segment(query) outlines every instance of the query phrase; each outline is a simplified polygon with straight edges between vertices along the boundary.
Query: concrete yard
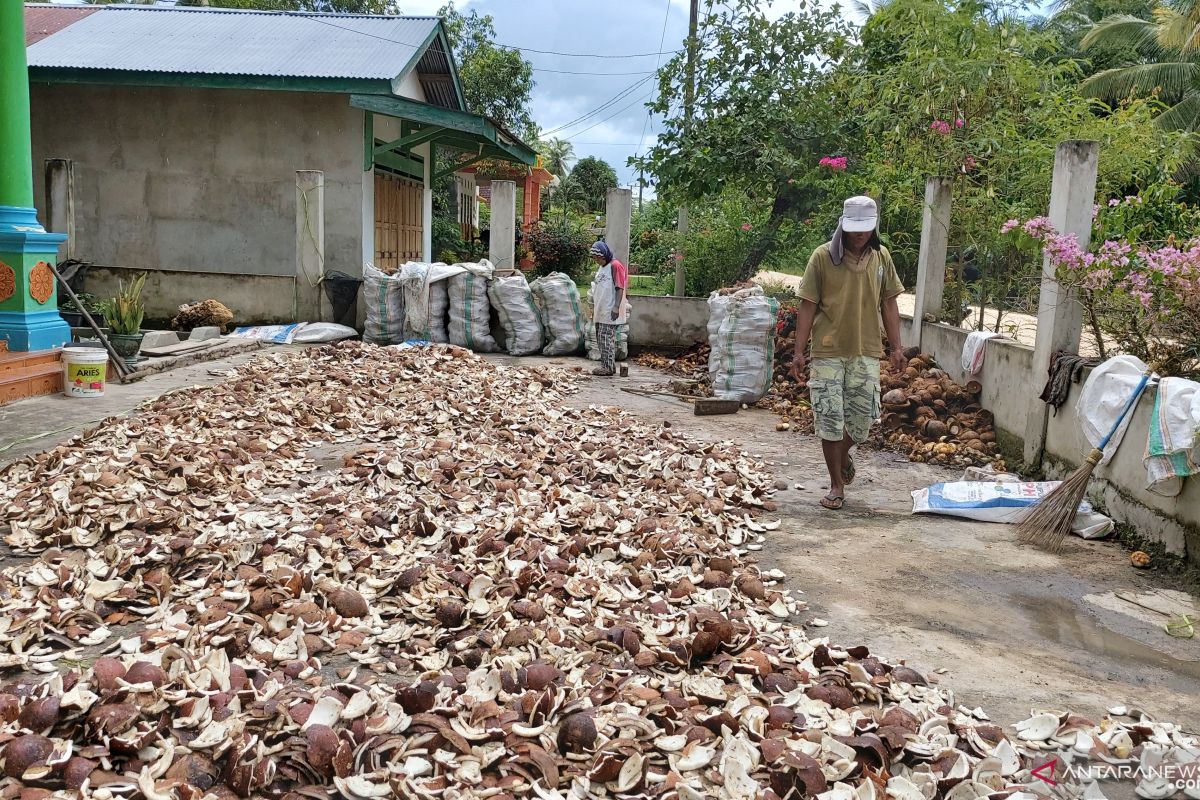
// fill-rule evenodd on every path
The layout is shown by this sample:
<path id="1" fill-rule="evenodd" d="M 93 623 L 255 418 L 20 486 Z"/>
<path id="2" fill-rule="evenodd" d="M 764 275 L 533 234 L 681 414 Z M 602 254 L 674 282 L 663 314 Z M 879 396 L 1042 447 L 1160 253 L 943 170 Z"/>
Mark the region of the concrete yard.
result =
<path id="1" fill-rule="evenodd" d="M 584 367 L 576 405 L 619 405 L 648 423 L 669 422 L 675 429 L 702 440 L 733 440 L 764 461 L 785 488 L 776 493 L 783 527 L 769 535 L 759 557 L 763 569 L 777 567 L 788 573 L 788 586 L 807 592 L 809 636 L 825 636 L 844 646 L 867 644 L 873 652 L 914 665 L 954 689 L 962 706 L 985 708 L 994 720 L 1008 724 L 1027 716 L 1030 709 L 1071 710 L 1096 719 L 1110 706 L 1125 705 L 1200 731 L 1200 641 L 1168 638 L 1158 615 L 1114 596 L 1119 593 L 1152 606 L 1186 608 L 1195 601 L 1172 586 L 1158 573 L 1134 571 L 1120 545 L 1072 539 L 1061 557 L 1018 544 L 1011 527 L 944 518 L 911 516 L 910 491 L 937 481 L 957 479 L 958 472 L 909 462 L 893 453 L 862 452 L 858 477 L 841 512 L 826 511 L 817 505 L 825 486 L 818 442 L 810 436 L 775 430 L 775 416 L 753 409 L 733 416 L 696 417 L 684 402 L 636 396 L 616 390 L 620 387 L 654 387 L 664 383 L 664 376 L 631 363 L 629 379 L 596 379 L 587 374 L 590 363 L 571 359 L 515 359 L 497 355 L 499 362 Z M 130 412 L 142 401 L 176 389 L 217 382 L 224 371 L 258 355 L 247 353 L 166 373 L 129 386 L 111 385 L 103 398 L 88 401 L 49 396 L 0 408 L 0 462 L 49 447 L 105 417 Z M 814 620 L 827 620 L 828 627 L 814 627 Z"/>

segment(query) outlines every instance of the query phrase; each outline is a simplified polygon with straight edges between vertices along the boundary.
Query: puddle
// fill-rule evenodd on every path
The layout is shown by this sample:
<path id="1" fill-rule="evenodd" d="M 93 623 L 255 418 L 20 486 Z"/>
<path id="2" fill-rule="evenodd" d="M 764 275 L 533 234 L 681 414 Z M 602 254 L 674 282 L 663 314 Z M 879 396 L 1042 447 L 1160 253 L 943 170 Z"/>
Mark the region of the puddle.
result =
<path id="1" fill-rule="evenodd" d="M 1196 691 L 1200 680 L 1200 658 L 1191 660 L 1176 658 L 1134 638 L 1110 630 L 1085 609 L 1079 608 L 1068 599 L 1018 595 L 1011 598 L 1029 617 L 1037 634 L 1060 645 L 1068 652 L 1100 655 L 1117 662 L 1117 671 L 1128 671 L 1132 664 L 1154 667 L 1167 672 L 1166 685 L 1181 691 Z M 1165 632 L 1155 631 L 1163 637 L 1168 637 Z"/>

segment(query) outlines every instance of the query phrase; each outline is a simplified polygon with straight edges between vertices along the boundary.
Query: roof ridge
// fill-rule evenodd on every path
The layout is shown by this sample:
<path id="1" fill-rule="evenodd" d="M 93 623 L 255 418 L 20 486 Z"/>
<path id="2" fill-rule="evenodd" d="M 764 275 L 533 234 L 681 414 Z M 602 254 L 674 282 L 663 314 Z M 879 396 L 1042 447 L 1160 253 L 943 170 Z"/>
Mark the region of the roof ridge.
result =
<path id="1" fill-rule="evenodd" d="M 359 14 L 340 12 L 327 12 L 232 8 L 216 7 L 142 5 L 111 3 L 95 6 L 48 2 L 24 4 L 27 6 L 62 9 L 89 8 L 99 11 L 159 12 L 285 16 L 303 18 L 340 18 L 382 20 L 440 20 L 437 15 L 405 15 Z"/>

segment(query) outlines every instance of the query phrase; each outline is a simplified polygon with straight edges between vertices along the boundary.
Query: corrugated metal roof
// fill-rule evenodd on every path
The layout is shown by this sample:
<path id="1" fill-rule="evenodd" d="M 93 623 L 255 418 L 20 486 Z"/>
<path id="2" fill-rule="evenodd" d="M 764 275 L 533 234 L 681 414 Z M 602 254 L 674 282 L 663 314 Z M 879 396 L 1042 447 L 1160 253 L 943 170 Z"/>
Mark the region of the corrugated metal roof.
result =
<path id="1" fill-rule="evenodd" d="M 74 7 L 57 5 L 49 6 L 31 6 L 25 8 L 25 42 L 27 47 L 100 10 L 97 6 Z"/>
<path id="2" fill-rule="evenodd" d="M 107 5 L 29 46 L 28 57 L 30 67 L 94 69 L 152 72 L 321 78 L 393 79 L 398 76 L 439 24 L 435 17 L 400 17 Z M 28 11 L 40 11 L 45 6 L 29 6 Z"/>

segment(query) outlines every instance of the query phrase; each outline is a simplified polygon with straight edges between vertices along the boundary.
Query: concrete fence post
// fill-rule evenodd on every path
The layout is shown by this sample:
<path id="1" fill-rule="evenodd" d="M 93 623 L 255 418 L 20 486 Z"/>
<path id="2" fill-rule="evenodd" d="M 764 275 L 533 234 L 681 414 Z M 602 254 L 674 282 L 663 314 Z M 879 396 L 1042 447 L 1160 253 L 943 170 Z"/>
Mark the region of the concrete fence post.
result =
<path id="1" fill-rule="evenodd" d="M 607 191 L 606 202 L 605 240 L 617 259 L 628 266 L 630 258 L 632 201 L 632 190 L 625 188 L 612 188 Z"/>
<path id="2" fill-rule="evenodd" d="M 489 247 L 489 259 L 494 266 L 497 274 L 509 274 L 515 271 L 517 267 L 515 255 L 516 195 L 516 184 L 512 181 L 491 181 L 491 221 Z"/>
<path id="3" fill-rule="evenodd" d="M 75 192 L 73 172 L 73 160 L 56 158 L 45 160 L 45 187 L 47 228 L 52 232 L 66 234 L 69 239 L 59 247 L 58 261 L 75 258 Z"/>
<path id="4" fill-rule="evenodd" d="M 679 244 L 677 250 L 674 254 L 675 261 L 674 270 L 674 297 L 682 297 L 686 296 L 686 254 L 685 245 L 687 236 L 689 232 L 689 213 L 686 206 L 682 206 L 678 209 L 677 226 L 677 232 L 679 236 Z"/>
<path id="5" fill-rule="evenodd" d="M 327 312 L 322 301 L 323 291 L 321 280 L 324 274 L 324 177 L 321 171 L 300 170 L 296 172 L 296 266 L 294 304 L 296 321 L 321 321 L 327 318 L 332 319 L 331 309 Z"/>
<path id="6" fill-rule="evenodd" d="M 937 317 L 942 308 L 952 199 L 951 180 L 943 177 L 928 178 L 926 183 L 918 261 L 911 345 L 920 347 L 921 343 L 924 319 L 927 314 Z"/>
<path id="7" fill-rule="evenodd" d="M 1048 256 L 1044 256 L 1035 343 L 1029 384 L 1030 408 L 1026 425 L 1024 455 L 1026 469 L 1036 471 L 1041 465 L 1045 447 L 1049 410 L 1035 393 L 1045 382 L 1053 353 L 1057 350 L 1077 352 L 1080 344 L 1082 327 L 1082 309 L 1071 287 L 1060 284 Z M 1099 142 L 1073 140 L 1059 143 L 1055 156 L 1048 217 L 1050 225 L 1059 233 L 1075 235 L 1081 247 L 1089 247 L 1097 181 Z"/>

